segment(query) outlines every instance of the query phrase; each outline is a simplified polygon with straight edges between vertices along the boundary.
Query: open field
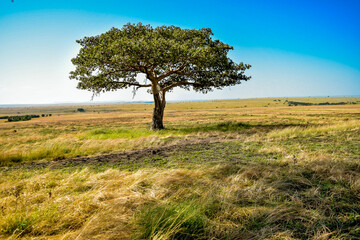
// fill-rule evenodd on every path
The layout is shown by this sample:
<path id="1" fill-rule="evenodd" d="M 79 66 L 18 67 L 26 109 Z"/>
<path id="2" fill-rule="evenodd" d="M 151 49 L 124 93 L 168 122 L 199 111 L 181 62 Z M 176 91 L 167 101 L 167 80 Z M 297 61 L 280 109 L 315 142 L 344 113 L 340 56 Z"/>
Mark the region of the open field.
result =
<path id="1" fill-rule="evenodd" d="M 360 97 L 331 98 L 277 98 L 175 103 L 168 103 L 165 112 L 165 131 L 150 131 L 152 104 L 141 104 L 66 106 L 0 109 L 0 115 L 49 114 L 53 116 L 18 122 L 8 122 L 0 118 L 0 238 L 5 239 L 360 239 L 360 102 Z M 334 105 L 288 106 L 285 101 L 320 103 L 353 102 L 358 104 Z M 85 108 L 85 113 L 75 112 L 78 107 Z"/>

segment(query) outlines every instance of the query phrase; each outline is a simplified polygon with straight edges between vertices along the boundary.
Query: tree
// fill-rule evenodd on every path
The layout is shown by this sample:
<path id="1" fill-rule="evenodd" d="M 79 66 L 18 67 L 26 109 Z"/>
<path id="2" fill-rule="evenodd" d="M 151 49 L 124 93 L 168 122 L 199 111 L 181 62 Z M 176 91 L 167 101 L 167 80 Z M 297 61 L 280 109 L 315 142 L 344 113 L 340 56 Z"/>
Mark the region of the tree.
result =
<path id="1" fill-rule="evenodd" d="M 163 129 L 163 116 L 166 103 L 165 94 L 177 86 L 188 90 L 192 89 L 203 93 L 216 89 L 221 89 L 226 86 L 232 86 L 248 80 L 249 76 L 244 75 L 244 71 L 252 66 L 242 63 L 237 64 L 227 57 L 228 51 L 234 48 L 218 40 L 211 39 L 213 34 L 210 28 L 194 29 L 184 29 L 174 26 L 162 26 L 154 28 L 149 25 L 127 23 L 122 29 L 112 28 L 107 32 L 97 36 L 85 37 L 77 42 L 82 46 L 76 57 L 71 60 L 76 67 L 70 74 L 70 78 L 79 80 L 77 88 L 92 91 L 95 96 L 102 92 L 133 87 L 134 95 L 139 88 L 149 88 L 148 92 L 153 94 L 154 108 L 151 129 Z M 142 73 L 144 77 L 144 84 L 138 81 Z"/>

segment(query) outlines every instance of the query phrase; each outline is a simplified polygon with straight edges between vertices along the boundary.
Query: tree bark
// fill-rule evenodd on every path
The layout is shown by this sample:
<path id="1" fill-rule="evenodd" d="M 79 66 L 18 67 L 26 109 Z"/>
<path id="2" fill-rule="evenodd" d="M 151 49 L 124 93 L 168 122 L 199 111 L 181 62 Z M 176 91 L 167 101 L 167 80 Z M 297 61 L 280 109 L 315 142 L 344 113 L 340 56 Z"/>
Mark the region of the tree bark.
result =
<path id="1" fill-rule="evenodd" d="M 166 104 L 165 97 L 165 92 L 160 90 L 160 86 L 155 84 L 152 86 L 152 90 L 154 99 L 154 103 L 155 107 L 154 108 L 152 122 L 151 129 L 154 130 L 159 130 L 164 129 L 163 122 L 164 109 Z"/>

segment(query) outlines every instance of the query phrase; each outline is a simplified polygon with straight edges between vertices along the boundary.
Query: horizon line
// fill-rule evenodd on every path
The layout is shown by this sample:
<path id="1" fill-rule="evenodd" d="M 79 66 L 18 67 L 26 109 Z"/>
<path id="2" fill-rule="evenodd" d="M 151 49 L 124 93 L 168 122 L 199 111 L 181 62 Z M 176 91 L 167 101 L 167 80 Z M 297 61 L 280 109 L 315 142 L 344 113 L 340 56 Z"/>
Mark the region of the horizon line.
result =
<path id="1" fill-rule="evenodd" d="M 6 108 L 27 107 L 31 107 L 52 106 L 67 106 L 90 105 L 100 105 L 123 104 L 137 104 L 154 103 L 154 101 L 139 100 L 137 101 L 119 101 L 113 100 L 115 101 L 97 101 L 79 102 L 75 102 L 41 103 L 26 103 L 4 104 L 0 104 L 0 108 Z M 241 98 L 219 99 L 202 99 L 180 100 L 171 100 L 167 101 L 168 103 L 181 102 L 199 102 L 214 101 L 235 100 L 258 99 L 284 98 L 314 98 L 319 97 L 323 98 L 332 97 L 360 97 L 360 95 L 325 95 L 327 96 L 321 95 L 323 96 L 286 96 L 278 97 L 280 96 L 264 97 Z"/>

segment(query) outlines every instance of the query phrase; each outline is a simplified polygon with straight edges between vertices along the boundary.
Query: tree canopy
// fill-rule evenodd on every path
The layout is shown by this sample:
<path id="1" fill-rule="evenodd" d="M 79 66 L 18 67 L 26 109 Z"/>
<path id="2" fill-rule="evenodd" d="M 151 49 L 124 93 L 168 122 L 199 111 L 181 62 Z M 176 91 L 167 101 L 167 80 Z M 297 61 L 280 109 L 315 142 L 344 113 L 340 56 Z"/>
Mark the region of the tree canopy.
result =
<path id="1" fill-rule="evenodd" d="M 157 107 L 157 101 L 160 101 L 161 107 L 165 108 L 165 93 L 177 86 L 188 90 L 192 89 L 201 92 L 206 93 L 216 88 L 220 89 L 226 86 L 232 86 L 238 84 L 242 81 L 246 81 L 251 78 L 245 75 L 244 71 L 252 66 L 242 63 L 237 64 L 226 55 L 233 47 L 218 40 L 211 39 L 213 34 L 210 28 L 194 29 L 184 29 L 174 26 L 160 26 L 154 28 L 147 24 L 125 24 L 122 29 L 114 28 L 100 35 L 87 37 L 77 41 L 81 46 L 79 53 L 71 62 L 77 67 L 70 74 L 70 78 L 78 80 L 78 88 L 92 91 L 95 95 L 103 92 L 134 87 L 134 91 L 143 87 L 148 87 L 154 96 L 155 107 L 154 112 Z M 139 74 L 145 74 L 144 82 L 139 81 Z"/>

